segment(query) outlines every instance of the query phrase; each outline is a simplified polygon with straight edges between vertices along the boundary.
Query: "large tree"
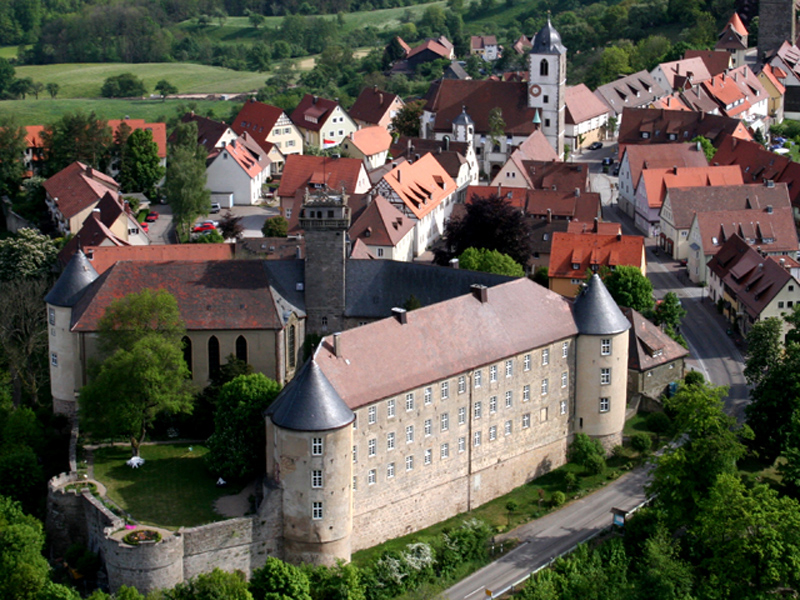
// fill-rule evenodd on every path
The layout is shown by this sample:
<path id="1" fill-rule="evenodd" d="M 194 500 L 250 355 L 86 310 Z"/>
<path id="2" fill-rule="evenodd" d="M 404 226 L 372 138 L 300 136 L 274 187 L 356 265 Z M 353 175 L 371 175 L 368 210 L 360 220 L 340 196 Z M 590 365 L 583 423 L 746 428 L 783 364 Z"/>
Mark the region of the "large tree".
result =
<path id="1" fill-rule="evenodd" d="M 782 352 L 781 339 L 783 324 L 779 318 L 771 317 L 755 323 L 746 336 L 748 348 L 744 375 L 750 385 L 757 387 L 768 374 L 770 370 L 780 363 Z"/>
<path id="2" fill-rule="evenodd" d="M 132 293 L 109 304 L 98 324 L 100 345 L 104 352 L 111 354 L 118 348 L 129 349 L 135 342 L 153 332 L 173 344 L 179 344 L 186 330 L 174 296 L 165 290 L 155 290 L 145 289 L 138 293 Z"/>
<path id="3" fill-rule="evenodd" d="M 174 143 L 170 146 L 165 185 L 166 198 L 173 210 L 173 217 L 177 227 L 184 237 L 188 237 L 190 227 L 196 218 L 210 211 L 210 192 L 206 187 L 206 162 L 207 154 L 204 147 L 197 140 L 197 124 L 193 122 L 179 124 L 174 133 Z"/>
<path id="4" fill-rule="evenodd" d="M 399 136 L 416 137 L 420 136 L 420 118 L 422 114 L 425 102 L 421 100 L 415 100 L 407 103 L 398 111 L 392 121 L 392 128 Z"/>
<path id="5" fill-rule="evenodd" d="M 459 263 L 459 268 L 470 270 L 486 272 L 502 275 L 517 277 L 522 277 L 525 275 L 523 267 L 516 262 L 510 257 L 495 250 L 468 248 L 458 257 Z"/>
<path id="6" fill-rule="evenodd" d="M 101 89 L 102 96 L 109 98 L 136 97 L 140 97 L 146 94 L 147 92 L 144 82 L 133 73 L 123 73 L 116 76 L 111 76 L 106 79 Z"/>
<path id="7" fill-rule="evenodd" d="M 144 129 L 136 129 L 130 133 L 123 146 L 121 157 L 121 167 L 118 179 L 123 192 L 142 192 L 150 198 L 154 197 L 156 186 L 165 174 L 165 168 L 161 166 L 158 154 L 158 145 L 153 139 L 152 131 Z"/>
<path id="8" fill-rule="evenodd" d="M 603 280 L 606 287 L 614 299 L 619 305 L 632 308 L 643 313 L 648 312 L 654 305 L 652 284 L 642 273 L 640 269 L 634 266 L 618 266 L 609 274 Z"/>
<path id="9" fill-rule="evenodd" d="M 485 198 L 473 196 L 472 201 L 465 206 L 466 210 L 462 217 L 451 219 L 445 227 L 444 245 L 435 250 L 435 263 L 445 266 L 451 258 L 461 255 L 466 249 L 472 247 L 498 251 L 509 256 L 520 265 L 526 265 L 531 255 L 531 242 L 528 228 L 523 213 L 498 195 L 494 194 Z"/>
<path id="10" fill-rule="evenodd" d="M 311 600 L 308 576 L 299 568 L 269 555 L 264 566 L 253 571 L 250 583 L 250 590 L 255 600 Z"/>
<path id="11" fill-rule="evenodd" d="M 102 120 L 93 112 L 87 114 L 80 112 L 66 114 L 53 123 L 45 127 L 41 134 L 46 159 L 45 164 L 48 175 L 55 174 L 75 161 L 79 161 L 96 168 L 103 168 L 108 159 L 108 155 L 112 140 L 111 131 L 106 121 Z"/>
<path id="12" fill-rule="evenodd" d="M 27 146 L 25 128 L 19 124 L 13 116 L 7 115 L 0 118 L 0 194 L 8 194 L 13 197 L 18 194 L 25 170 L 24 157 Z"/>

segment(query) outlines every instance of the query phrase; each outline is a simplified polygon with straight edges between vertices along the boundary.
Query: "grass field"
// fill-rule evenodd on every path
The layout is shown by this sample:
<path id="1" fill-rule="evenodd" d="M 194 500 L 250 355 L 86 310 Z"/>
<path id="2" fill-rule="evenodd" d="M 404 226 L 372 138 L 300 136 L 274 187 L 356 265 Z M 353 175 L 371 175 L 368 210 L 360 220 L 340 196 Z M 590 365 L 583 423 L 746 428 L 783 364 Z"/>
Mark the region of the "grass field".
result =
<path id="1" fill-rule="evenodd" d="M 179 106 L 186 106 L 191 102 L 197 105 L 196 112 L 205 116 L 210 109 L 217 118 L 228 118 L 235 103 L 220 101 L 208 101 L 168 100 L 164 102 L 157 100 L 140 100 L 82 99 L 53 100 L 41 97 L 38 101 L 31 98 L 24 100 L 10 100 L 0 101 L 0 116 L 13 115 L 20 124 L 49 124 L 64 114 L 79 111 L 86 113 L 93 111 L 102 119 L 120 119 L 126 117 L 144 119 L 149 122 L 158 122 L 175 114 Z"/>
<path id="2" fill-rule="evenodd" d="M 94 478 L 106 486 L 108 496 L 135 519 L 141 523 L 169 528 L 178 528 L 182 526 L 195 526 L 224 519 L 213 510 L 213 503 L 217 498 L 239 491 L 228 488 L 220 489 L 215 484 L 215 479 L 206 469 L 203 458 L 208 451 L 205 447 L 185 444 L 142 446 L 141 455 L 147 462 L 138 469 L 132 469 L 124 463 L 130 458 L 130 449 L 127 445 L 101 448 L 94 452 Z"/>

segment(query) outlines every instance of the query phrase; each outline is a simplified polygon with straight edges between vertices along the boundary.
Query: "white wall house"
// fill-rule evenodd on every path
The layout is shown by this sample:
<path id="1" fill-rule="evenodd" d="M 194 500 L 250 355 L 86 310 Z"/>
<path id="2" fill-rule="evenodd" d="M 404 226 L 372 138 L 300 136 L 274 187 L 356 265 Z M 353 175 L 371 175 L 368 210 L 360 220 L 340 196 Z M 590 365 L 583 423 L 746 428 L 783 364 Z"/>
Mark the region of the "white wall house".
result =
<path id="1" fill-rule="evenodd" d="M 234 140 L 220 150 L 207 167 L 207 179 L 206 186 L 213 194 L 230 193 L 234 205 L 254 205 L 260 201 L 262 185 L 270 175 L 270 166 L 263 167 L 244 145 Z"/>

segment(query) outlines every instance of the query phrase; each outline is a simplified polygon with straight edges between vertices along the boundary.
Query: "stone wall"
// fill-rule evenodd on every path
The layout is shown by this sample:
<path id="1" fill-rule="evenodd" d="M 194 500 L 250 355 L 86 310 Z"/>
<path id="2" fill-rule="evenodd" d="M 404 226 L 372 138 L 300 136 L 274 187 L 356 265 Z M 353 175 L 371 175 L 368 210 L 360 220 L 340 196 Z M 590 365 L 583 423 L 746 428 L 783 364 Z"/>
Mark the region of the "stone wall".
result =
<path id="1" fill-rule="evenodd" d="M 131 546 L 113 536 L 116 528 L 108 527 L 103 540 L 103 558 L 108 575 L 110 590 L 115 593 L 122 585 L 133 587 L 143 594 L 162 588 L 171 588 L 183 581 L 183 539 L 179 531 L 173 534 L 163 531 L 161 541 L 153 544 L 142 544 Z"/>

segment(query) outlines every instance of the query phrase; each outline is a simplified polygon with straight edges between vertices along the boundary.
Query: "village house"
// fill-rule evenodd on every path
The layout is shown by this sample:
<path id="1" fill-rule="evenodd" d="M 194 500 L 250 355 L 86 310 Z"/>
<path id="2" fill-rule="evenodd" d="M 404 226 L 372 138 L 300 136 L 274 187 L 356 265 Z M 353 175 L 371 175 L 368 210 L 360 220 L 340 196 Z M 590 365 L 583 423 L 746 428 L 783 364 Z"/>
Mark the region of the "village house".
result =
<path id="1" fill-rule="evenodd" d="M 470 41 L 470 55 L 474 55 L 478 56 L 487 62 L 495 61 L 501 57 L 501 48 L 497 42 L 496 36 L 492 35 L 482 36 L 471 36 Z"/>
<path id="2" fill-rule="evenodd" d="M 448 138 L 438 140 L 400 136 L 391 146 L 390 153 L 393 163 L 403 160 L 413 161 L 427 153 L 431 153 L 456 183 L 457 189 L 457 202 L 464 202 L 466 186 L 478 184 L 479 179 L 479 168 L 476 156 L 471 142 L 460 142 L 452 141 Z M 380 177 L 373 182 L 380 181 Z"/>
<path id="3" fill-rule="evenodd" d="M 198 115 L 193 112 L 184 114 L 181 118 L 182 123 L 194 122 L 197 126 L 198 132 L 197 140 L 199 144 L 203 145 L 209 155 L 239 137 L 231 128 L 224 123 Z M 173 132 L 168 141 L 172 144 L 175 139 L 175 135 Z"/>
<path id="4" fill-rule="evenodd" d="M 757 76 L 760 82 L 769 96 L 768 107 L 768 113 L 771 119 L 776 123 L 782 123 L 784 119 L 784 97 L 786 92 L 786 88 L 782 82 L 786 78 L 786 74 L 779 68 L 768 64 L 764 64 Z"/>
<path id="5" fill-rule="evenodd" d="M 392 136 L 385 128 L 376 125 L 362 128 L 349 134 L 341 143 L 341 151 L 343 156 L 361 159 L 368 171 L 382 166 L 386 161 L 392 141 Z"/>
<path id="6" fill-rule="evenodd" d="M 407 217 L 383 197 L 378 194 L 353 222 L 347 233 L 354 244 L 352 258 L 367 258 L 382 259 L 409 262 L 414 258 L 414 246 L 416 221 Z M 356 247 L 357 241 L 367 256 L 361 256 Z"/>
<path id="7" fill-rule="evenodd" d="M 403 108 L 404 102 L 398 95 L 379 90 L 377 86 L 364 88 L 349 111 L 349 115 L 356 123 L 359 128 L 365 128 L 371 126 L 380 126 L 388 131 L 392 131 L 392 122 L 398 111 Z"/>
<path id="8" fill-rule="evenodd" d="M 263 186 L 271 176 L 271 162 L 266 152 L 258 146 L 249 133 L 245 132 L 241 136 L 211 153 L 207 159 L 206 186 L 211 192 L 213 197 L 224 207 L 229 208 L 235 205 L 255 205 L 261 202 Z"/>
<path id="9" fill-rule="evenodd" d="M 529 174 L 529 167 L 526 163 L 560 162 L 561 157 L 557 156 L 553 148 L 540 130 L 534 130 L 523 143 L 514 149 L 506 162 L 499 170 L 491 181 L 490 185 L 500 185 L 510 187 L 526 187 L 533 188 L 534 184 Z"/>
<path id="10" fill-rule="evenodd" d="M 238 136 L 247 132 L 259 146 L 266 151 L 276 173 L 282 172 L 286 157 L 293 154 L 303 154 L 303 136 L 283 110 L 277 107 L 251 99 L 246 102 L 235 118 L 231 127 Z"/>
<path id="11" fill-rule="evenodd" d="M 45 203 L 58 231 L 63 235 L 77 233 L 98 203 L 109 192 L 116 201 L 121 202 L 119 195 L 120 186 L 113 178 L 91 167 L 79 162 L 74 162 L 45 181 L 43 185 L 45 192 Z"/>
<path id="12" fill-rule="evenodd" d="M 735 68 L 744 65 L 745 59 L 745 54 L 748 48 L 749 34 L 738 13 L 734 12 L 718 37 L 718 40 L 715 46 L 715 50 L 723 50 L 729 53 L 732 66 Z"/>
<path id="13" fill-rule="evenodd" d="M 290 117 L 295 126 L 300 130 L 305 144 L 325 149 L 337 146 L 347 137 L 358 129 L 358 126 L 338 102 L 326 99 L 310 94 L 306 94 L 292 113 Z"/>
<path id="14" fill-rule="evenodd" d="M 735 66 L 731 61 L 731 56 L 726 50 L 706 50 L 701 49 L 697 50 L 685 50 L 683 59 L 699 58 L 703 61 L 709 73 L 712 77 L 726 72 Z"/>
<path id="15" fill-rule="evenodd" d="M 784 117 L 790 119 L 800 119 L 800 48 L 791 41 L 784 41 L 778 50 L 766 57 L 765 63 L 773 68 L 773 73 L 779 72 L 785 76 L 778 79 L 785 88 L 784 105 Z"/>
<path id="16" fill-rule="evenodd" d="M 108 120 L 107 123 L 111 130 L 112 139 L 118 139 L 120 128 L 124 125 L 131 130 L 127 133 L 137 130 L 143 130 L 151 132 L 153 140 L 156 144 L 159 161 L 159 166 L 166 168 L 167 160 L 167 128 L 165 123 L 149 123 L 142 119 L 134 119 L 127 118 L 120 120 Z M 119 174 L 120 164 L 115 161 L 111 161 L 108 168 L 108 174 L 115 178 Z"/>
<path id="17" fill-rule="evenodd" d="M 583 84 L 567 87 L 565 101 L 566 106 L 565 127 L 565 143 L 569 144 L 573 153 L 577 153 L 579 149 L 606 138 L 608 125 L 608 111 L 606 105 L 600 100 Z"/>
<path id="18" fill-rule="evenodd" d="M 702 59 L 698 57 L 693 58 L 681 59 L 669 62 L 661 63 L 654 68 L 650 73 L 657 84 L 663 89 L 670 92 L 683 89 L 702 82 L 712 77 Z"/>
<path id="19" fill-rule="evenodd" d="M 668 94 L 652 77 L 649 72 L 643 70 L 632 74 L 621 77 L 609 83 L 599 86 L 594 92 L 606 105 L 609 111 L 609 115 L 615 119 L 618 128 L 621 116 L 624 108 L 648 108 L 653 102 Z"/>

